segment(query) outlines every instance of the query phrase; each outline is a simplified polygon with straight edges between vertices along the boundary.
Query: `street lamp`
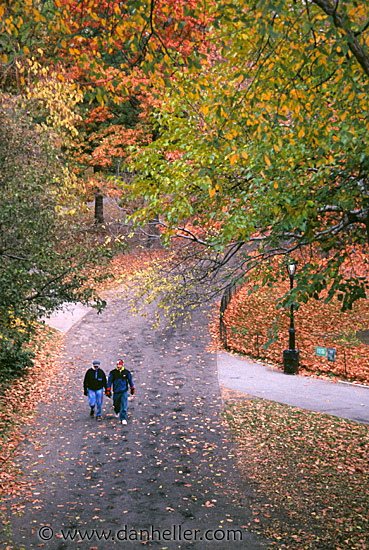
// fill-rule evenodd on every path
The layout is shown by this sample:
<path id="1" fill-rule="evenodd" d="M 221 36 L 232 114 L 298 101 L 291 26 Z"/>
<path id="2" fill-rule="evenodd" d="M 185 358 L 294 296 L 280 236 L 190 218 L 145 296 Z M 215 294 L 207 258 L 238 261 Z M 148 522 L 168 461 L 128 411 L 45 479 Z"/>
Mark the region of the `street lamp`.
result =
<path id="1" fill-rule="evenodd" d="M 297 374 L 299 365 L 299 351 L 295 349 L 295 338 L 294 317 L 294 306 L 293 303 L 290 307 L 290 317 L 289 340 L 289 349 L 284 351 L 283 352 L 283 356 L 284 374 Z M 291 259 L 287 265 L 287 270 L 290 280 L 290 289 L 293 290 L 293 282 L 297 264 L 295 260 Z"/>

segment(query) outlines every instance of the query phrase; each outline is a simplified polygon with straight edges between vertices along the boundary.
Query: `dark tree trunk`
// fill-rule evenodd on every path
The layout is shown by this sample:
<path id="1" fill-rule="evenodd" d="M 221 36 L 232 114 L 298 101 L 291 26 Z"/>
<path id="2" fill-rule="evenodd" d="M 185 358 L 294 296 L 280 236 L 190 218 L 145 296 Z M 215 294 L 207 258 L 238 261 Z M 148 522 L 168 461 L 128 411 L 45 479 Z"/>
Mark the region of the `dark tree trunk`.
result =
<path id="1" fill-rule="evenodd" d="M 103 196 L 102 194 L 98 192 L 95 196 L 95 224 L 103 224 L 104 222 L 103 201 Z"/>

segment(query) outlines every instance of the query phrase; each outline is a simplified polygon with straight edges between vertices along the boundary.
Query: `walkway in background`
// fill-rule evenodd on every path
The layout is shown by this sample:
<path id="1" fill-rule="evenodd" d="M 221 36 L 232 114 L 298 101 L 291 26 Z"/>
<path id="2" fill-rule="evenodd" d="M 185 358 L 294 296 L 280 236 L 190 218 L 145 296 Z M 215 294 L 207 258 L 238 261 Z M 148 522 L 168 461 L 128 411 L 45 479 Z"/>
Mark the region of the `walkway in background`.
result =
<path id="1" fill-rule="evenodd" d="M 58 330 L 64 333 L 68 332 L 71 328 L 89 312 L 93 309 L 84 305 L 80 303 L 75 304 L 65 304 L 62 309 L 56 311 L 50 316 L 42 319 L 45 323 L 53 328 Z"/>
<path id="2" fill-rule="evenodd" d="M 278 370 L 244 357 L 230 354 L 225 352 L 217 352 L 217 358 L 218 372 L 220 385 L 229 389 L 245 393 L 249 395 L 309 410 L 323 413 L 364 423 L 369 424 L 369 386 L 358 386 L 342 382 L 336 382 L 302 376 L 288 375 Z"/>
<path id="3" fill-rule="evenodd" d="M 148 318 L 131 315 L 129 306 L 118 292 L 110 295 L 107 308 L 99 315 L 92 310 L 66 331 L 64 352 L 61 358 L 62 374 L 56 377 L 18 449 L 17 464 L 23 473 L 19 480 L 26 488 L 15 500 L 11 496 L 2 502 L 2 514 L 10 523 L 0 542 L 1 549 L 96 550 L 140 549 L 153 550 L 204 550 L 212 548 L 235 550 L 262 550 L 269 542 L 249 530 L 254 520 L 248 504 L 256 497 L 253 487 L 240 478 L 233 455 L 232 443 L 222 417 L 223 403 L 219 389 L 216 357 L 209 350 L 208 313 L 196 311 L 191 324 L 175 329 L 151 329 L 155 313 L 153 305 L 148 308 Z M 90 417 L 87 399 L 83 394 L 83 377 L 94 359 L 98 359 L 106 373 L 113 369 L 118 358 L 123 358 L 133 376 L 136 392 L 128 401 L 128 426 L 122 426 L 114 414 L 111 400 L 104 398 L 102 422 Z M 22 514 L 14 514 L 20 507 Z"/>

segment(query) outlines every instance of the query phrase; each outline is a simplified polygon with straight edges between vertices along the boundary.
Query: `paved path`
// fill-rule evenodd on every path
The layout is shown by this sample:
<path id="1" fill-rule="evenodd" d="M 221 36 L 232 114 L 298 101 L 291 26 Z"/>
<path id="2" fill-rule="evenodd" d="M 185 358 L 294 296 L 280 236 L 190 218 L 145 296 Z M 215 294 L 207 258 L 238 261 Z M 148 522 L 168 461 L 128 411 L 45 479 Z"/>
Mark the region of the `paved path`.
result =
<path id="1" fill-rule="evenodd" d="M 365 387 L 302 376 L 286 375 L 281 371 L 243 357 L 223 352 L 218 352 L 217 358 L 219 382 L 224 387 L 258 397 L 302 408 L 369 424 L 369 387 Z"/>
<path id="2" fill-rule="evenodd" d="M 93 310 L 87 307 L 80 303 L 75 304 L 67 304 L 61 309 L 55 312 L 47 318 L 43 318 L 46 324 L 62 332 L 66 333 L 89 312 Z"/>
<path id="3" fill-rule="evenodd" d="M 217 352 L 217 366 L 220 385 L 232 390 L 240 391 L 249 395 L 279 402 L 309 410 L 325 413 L 363 423 L 369 424 L 369 388 L 340 382 L 336 382 L 302 376 L 290 376 L 259 362 L 255 362 L 250 359 L 224 352 Z M 88 309 L 80 304 L 67 306 L 47 320 L 48 324 L 62 331 L 66 332 L 86 314 Z"/>
<path id="4" fill-rule="evenodd" d="M 22 447 L 19 462 L 30 489 L 22 502 L 24 514 L 20 517 L 11 516 L 9 536 L 2 535 L 0 548 L 31 550 L 41 548 L 53 550 L 112 550 L 116 548 L 186 550 L 226 549 L 261 550 L 266 543 L 243 528 L 251 521 L 248 503 L 253 497 L 252 489 L 242 483 L 234 466 L 230 438 L 221 416 L 222 408 L 215 354 L 208 353 L 207 314 L 198 312 L 191 326 L 174 330 L 151 330 L 147 321 L 141 317 L 132 318 L 124 302 L 119 296 L 113 296 L 103 315 L 90 312 L 67 332 L 61 375 L 52 387 L 46 404 L 40 407 L 32 432 Z M 127 367 L 132 371 L 137 394 L 129 400 L 128 426 L 122 426 L 113 414 L 111 400 L 105 399 L 101 424 L 89 417 L 89 407 L 82 391 L 83 376 L 93 359 L 99 359 L 106 372 L 113 368 L 118 357 L 125 358 Z M 151 540 L 145 544 L 139 540 L 141 530 L 147 530 Z M 240 531 L 242 540 L 233 541 L 235 529 Z M 5 502 L 8 512 L 13 503 Z"/>

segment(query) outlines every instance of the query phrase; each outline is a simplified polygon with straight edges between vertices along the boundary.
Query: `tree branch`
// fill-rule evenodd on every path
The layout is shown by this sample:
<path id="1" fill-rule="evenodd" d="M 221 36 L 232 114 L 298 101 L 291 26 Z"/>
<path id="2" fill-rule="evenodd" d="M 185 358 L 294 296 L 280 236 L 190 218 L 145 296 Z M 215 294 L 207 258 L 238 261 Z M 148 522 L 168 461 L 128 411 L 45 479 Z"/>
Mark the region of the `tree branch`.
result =
<path id="1" fill-rule="evenodd" d="M 337 29 L 342 29 L 348 38 L 348 45 L 350 50 L 361 66 L 365 73 L 369 76 L 369 55 L 357 41 L 355 33 L 351 30 L 350 23 L 347 17 L 341 16 L 338 12 L 338 0 L 334 4 L 329 0 L 313 0 L 313 2 L 323 10 L 326 14 L 332 18 Z M 369 25 L 368 21 L 367 25 Z"/>
<path id="2" fill-rule="evenodd" d="M 44 291 L 46 289 L 51 285 L 55 283 L 65 277 L 71 270 L 71 268 L 69 268 L 59 275 L 50 279 L 41 287 L 39 291 L 38 291 L 32 295 L 26 297 L 26 301 L 31 302 L 43 296 L 45 296 Z"/>

